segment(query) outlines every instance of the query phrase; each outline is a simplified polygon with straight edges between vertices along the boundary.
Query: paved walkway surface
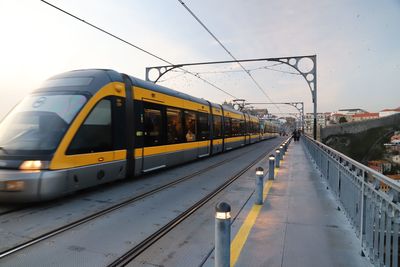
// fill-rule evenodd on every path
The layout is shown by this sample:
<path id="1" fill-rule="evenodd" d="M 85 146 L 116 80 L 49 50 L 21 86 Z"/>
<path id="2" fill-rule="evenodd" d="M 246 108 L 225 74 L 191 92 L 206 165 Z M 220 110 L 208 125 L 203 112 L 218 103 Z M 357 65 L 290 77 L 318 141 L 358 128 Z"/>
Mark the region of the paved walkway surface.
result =
<path id="1" fill-rule="evenodd" d="M 360 243 L 343 212 L 338 210 L 338 204 L 332 193 L 328 190 L 324 180 L 316 170 L 309 158 L 301 142 L 292 142 L 269 192 L 267 198 L 238 259 L 235 266 L 282 266 L 286 267 L 317 266 L 331 267 L 342 266 L 371 266 L 367 260 L 360 255 Z"/>

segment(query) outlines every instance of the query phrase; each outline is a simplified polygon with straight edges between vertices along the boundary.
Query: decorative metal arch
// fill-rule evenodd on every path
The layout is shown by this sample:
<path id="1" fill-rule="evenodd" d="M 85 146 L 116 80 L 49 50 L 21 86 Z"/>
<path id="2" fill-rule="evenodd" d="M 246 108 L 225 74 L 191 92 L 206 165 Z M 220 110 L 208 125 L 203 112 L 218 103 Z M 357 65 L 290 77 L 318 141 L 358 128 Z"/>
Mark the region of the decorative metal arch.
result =
<path id="1" fill-rule="evenodd" d="M 300 121 L 302 130 L 304 131 L 304 102 L 251 102 L 249 103 L 244 103 L 243 106 L 246 105 L 252 105 L 263 104 L 267 105 L 271 104 L 272 105 L 281 104 L 293 106 L 295 108 L 299 111 Z"/>
<path id="2" fill-rule="evenodd" d="M 174 69 L 178 68 L 183 70 L 182 67 L 187 66 L 203 65 L 220 64 L 234 63 L 245 62 L 268 61 L 273 62 L 278 62 L 289 66 L 297 71 L 306 81 L 309 87 L 312 97 L 314 116 L 313 131 L 313 135 L 314 139 L 317 139 L 317 73 L 317 64 L 316 55 L 308 55 L 306 56 L 280 57 L 274 58 L 269 58 L 247 59 L 242 60 L 222 61 L 204 62 L 190 63 L 186 63 L 173 65 L 169 65 L 150 67 L 146 67 L 146 81 L 149 81 L 155 83 L 165 74 Z M 313 65 L 310 69 L 306 70 L 302 70 L 299 64 L 303 59 L 308 59 L 312 61 Z M 156 70 L 156 76 L 154 80 L 151 80 L 149 75 L 151 70 Z"/>
<path id="3" fill-rule="evenodd" d="M 283 116 L 282 115 L 290 116 L 296 118 L 297 121 L 300 121 L 301 119 L 301 115 L 299 113 L 287 112 L 286 113 L 285 112 L 281 113 L 274 113 L 277 114 L 279 119 L 282 118 L 286 118 Z M 300 127 L 300 125 L 299 127 L 296 123 L 296 128 Z"/>

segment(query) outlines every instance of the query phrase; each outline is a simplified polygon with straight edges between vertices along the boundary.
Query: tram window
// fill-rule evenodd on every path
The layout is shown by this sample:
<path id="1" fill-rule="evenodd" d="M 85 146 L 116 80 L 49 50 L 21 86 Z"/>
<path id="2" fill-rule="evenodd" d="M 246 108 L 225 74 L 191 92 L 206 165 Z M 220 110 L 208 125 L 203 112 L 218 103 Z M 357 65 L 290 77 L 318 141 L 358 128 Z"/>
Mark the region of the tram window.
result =
<path id="1" fill-rule="evenodd" d="M 244 120 L 240 120 L 240 134 L 241 136 L 245 135 L 245 121 Z"/>
<path id="2" fill-rule="evenodd" d="M 162 145 L 162 114 L 161 109 L 153 108 L 144 108 L 144 145 L 147 146 L 153 146 Z"/>
<path id="3" fill-rule="evenodd" d="M 213 131 L 213 135 L 214 139 L 221 138 L 222 136 L 222 117 L 220 116 L 214 115 L 213 118 L 213 127 L 214 125 Z"/>
<path id="4" fill-rule="evenodd" d="M 249 121 L 248 124 L 248 134 L 251 135 L 252 133 L 252 122 Z"/>
<path id="5" fill-rule="evenodd" d="M 112 150 L 113 146 L 112 131 L 112 124 L 111 99 L 104 99 L 99 102 L 96 105 L 79 129 L 72 141 L 67 151 L 67 155 L 76 154 L 99 152 L 108 151 Z"/>
<path id="6" fill-rule="evenodd" d="M 185 111 L 184 114 L 184 118 L 185 132 L 186 130 L 185 137 L 187 142 L 194 141 L 196 140 L 196 113 L 191 111 Z"/>
<path id="7" fill-rule="evenodd" d="M 254 122 L 254 134 L 259 134 L 259 126 L 257 122 Z"/>
<path id="8" fill-rule="evenodd" d="M 206 113 L 198 113 L 197 128 L 198 138 L 196 139 L 201 140 L 208 140 L 209 138 L 209 131 L 208 114 Z"/>
<path id="9" fill-rule="evenodd" d="M 167 143 L 170 144 L 178 143 L 182 141 L 182 133 L 183 133 L 181 117 L 182 112 L 178 109 L 167 108 Z"/>
<path id="10" fill-rule="evenodd" d="M 231 119 L 226 117 L 224 117 L 224 136 L 227 137 L 231 137 Z"/>
<path id="11" fill-rule="evenodd" d="M 240 120 L 236 119 L 231 119 L 232 135 L 233 136 L 239 136 L 240 134 Z"/>

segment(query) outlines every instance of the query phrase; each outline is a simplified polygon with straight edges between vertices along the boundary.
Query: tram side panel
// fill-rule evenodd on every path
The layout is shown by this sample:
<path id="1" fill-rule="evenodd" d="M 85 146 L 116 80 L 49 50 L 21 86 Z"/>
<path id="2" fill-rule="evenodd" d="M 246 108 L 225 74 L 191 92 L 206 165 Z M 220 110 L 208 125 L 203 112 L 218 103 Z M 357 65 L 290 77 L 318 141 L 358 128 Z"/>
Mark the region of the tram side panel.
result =
<path id="1" fill-rule="evenodd" d="M 210 153 L 210 110 L 206 101 L 204 104 L 173 96 L 168 95 L 143 88 L 135 88 L 135 99 L 140 102 L 143 107 L 137 116 L 144 119 L 139 119 L 141 126 L 142 151 L 141 156 L 137 147 L 136 151 L 136 166 L 143 173 L 179 164 L 209 155 Z M 140 166 L 140 160 L 142 165 Z"/>

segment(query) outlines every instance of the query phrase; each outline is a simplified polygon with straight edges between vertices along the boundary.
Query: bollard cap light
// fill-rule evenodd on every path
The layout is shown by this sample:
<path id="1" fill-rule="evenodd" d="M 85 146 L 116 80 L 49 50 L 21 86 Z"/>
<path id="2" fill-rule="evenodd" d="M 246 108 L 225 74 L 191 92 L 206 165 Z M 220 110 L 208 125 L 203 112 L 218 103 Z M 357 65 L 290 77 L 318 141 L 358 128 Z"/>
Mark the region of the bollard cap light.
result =
<path id="1" fill-rule="evenodd" d="M 277 149 L 274 151 L 278 154 L 281 152 L 279 151 L 281 150 Z"/>
<path id="2" fill-rule="evenodd" d="M 275 156 L 272 154 L 270 155 L 269 156 L 269 160 L 275 160 Z"/>
<path id="3" fill-rule="evenodd" d="M 281 144 L 280 149 L 283 149 L 283 145 L 282 146 Z"/>
<path id="4" fill-rule="evenodd" d="M 231 216 L 230 212 L 216 212 L 215 218 L 217 219 L 221 219 L 225 220 L 226 219 L 230 219 L 231 217 Z"/>
<path id="5" fill-rule="evenodd" d="M 264 171 L 262 167 L 258 167 L 257 169 L 256 167 L 256 175 L 264 175 Z"/>
<path id="6" fill-rule="evenodd" d="M 231 218 L 231 214 L 230 213 L 231 209 L 230 205 L 225 202 L 219 202 L 215 207 L 215 209 L 216 213 L 215 218 L 220 219 L 227 219 Z"/>

